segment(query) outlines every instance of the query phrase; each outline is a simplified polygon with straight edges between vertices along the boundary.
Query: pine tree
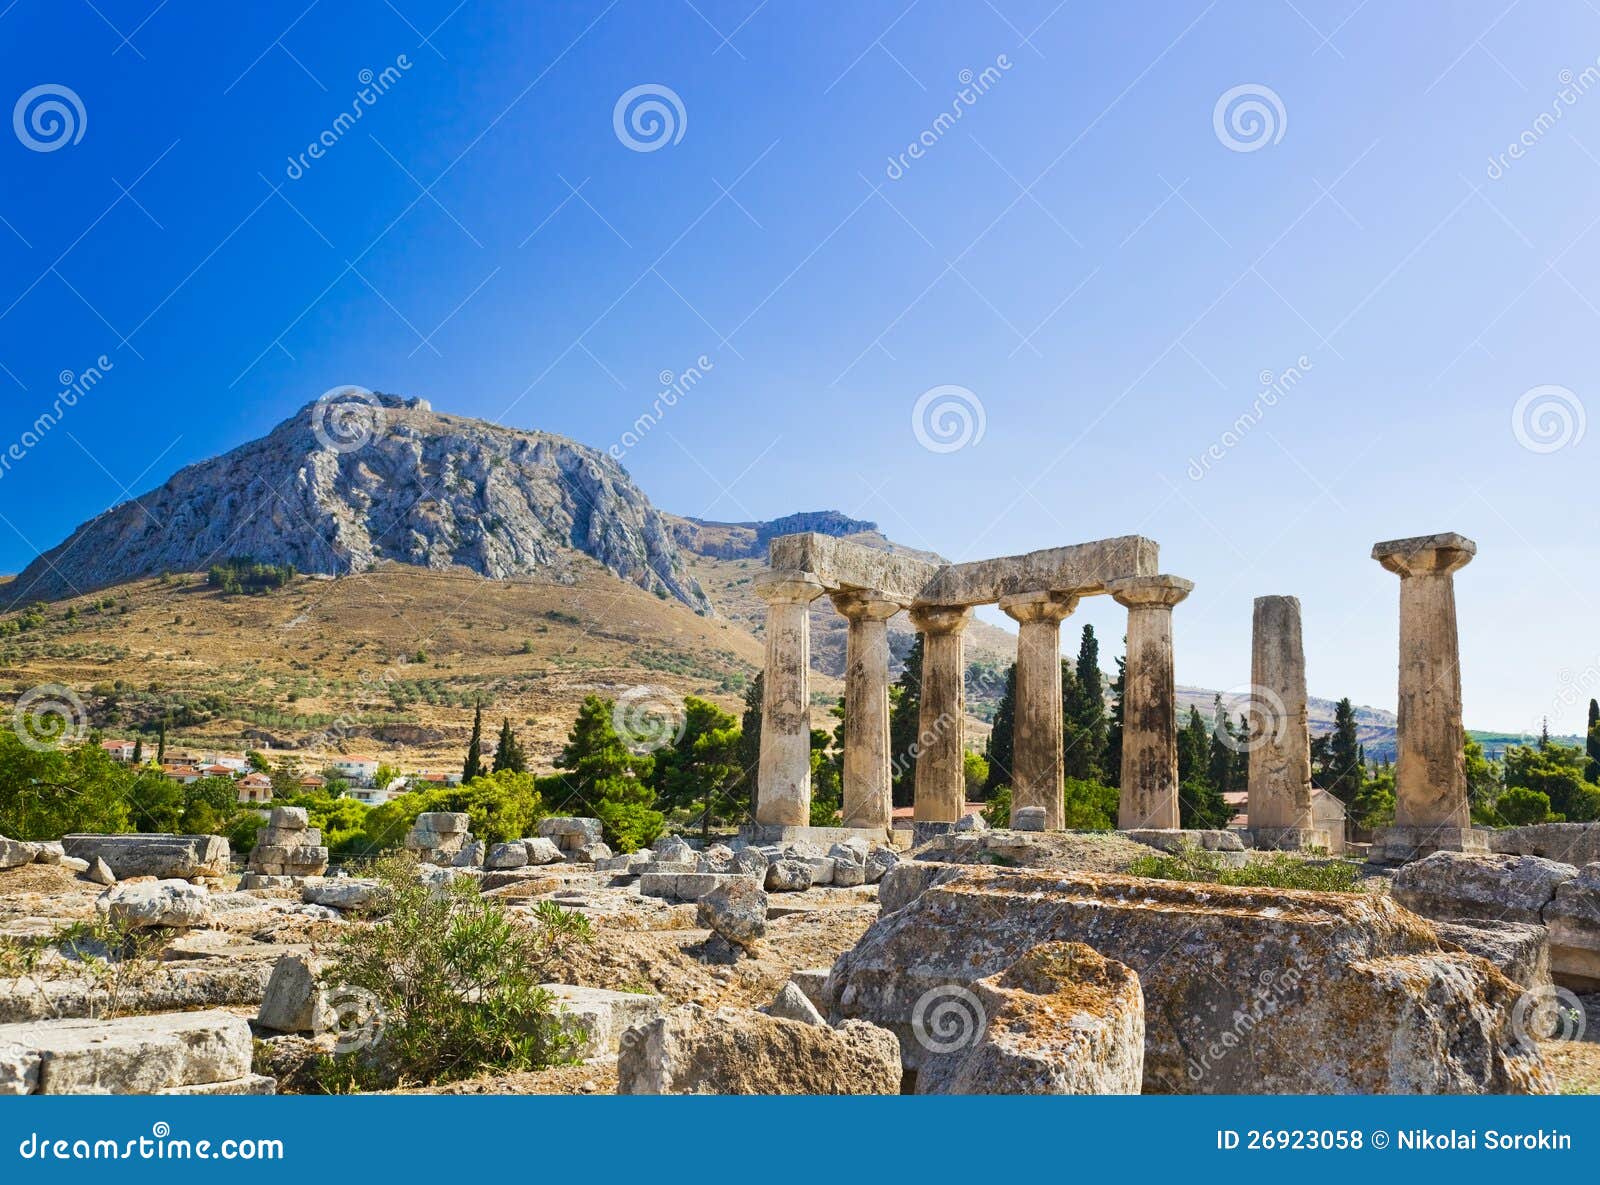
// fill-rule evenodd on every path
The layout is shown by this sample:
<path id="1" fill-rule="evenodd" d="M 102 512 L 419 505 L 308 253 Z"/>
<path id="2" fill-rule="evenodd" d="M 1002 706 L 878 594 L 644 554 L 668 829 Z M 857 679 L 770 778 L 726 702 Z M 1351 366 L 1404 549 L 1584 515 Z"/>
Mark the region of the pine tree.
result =
<path id="1" fill-rule="evenodd" d="M 1191 704 L 1186 722 L 1178 737 L 1178 774 L 1180 785 L 1197 777 L 1206 778 L 1210 741 L 1210 733 L 1197 707 Z"/>
<path id="2" fill-rule="evenodd" d="M 684 729 L 674 742 L 655 753 L 652 780 L 659 803 L 671 808 L 700 809 L 702 834 L 707 834 L 713 818 L 726 818 L 740 810 L 734 795 L 742 780 L 739 754 L 740 732 L 736 718 L 710 702 L 690 695 L 684 699 Z"/>
<path id="3" fill-rule="evenodd" d="M 1223 706 L 1221 695 L 1217 694 L 1214 699 L 1211 734 L 1208 746 L 1206 781 L 1219 793 L 1231 792 L 1236 789 L 1234 781 L 1236 762 L 1235 742 L 1230 720 Z"/>
<path id="4" fill-rule="evenodd" d="M 1099 647 L 1092 625 L 1083 626 L 1077 659 L 1072 669 L 1074 677 L 1069 690 L 1064 678 L 1064 774 L 1069 778 L 1104 781 L 1103 765 L 1107 734 L 1103 678 L 1099 666 Z"/>
<path id="5" fill-rule="evenodd" d="M 1329 782 L 1327 789 L 1349 807 L 1362 790 L 1364 771 L 1354 709 L 1349 697 L 1343 697 L 1335 705 L 1335 725 L 1327 749 L 1329 764 Z"/>
<path id="6" fill-rule="evenodd" d="M 159 722 L 158 737 L 158 742 L 157 763 L 165 763 L 166 745 L 166 719 L 164 718 Z"/>
<path id="7" fill-rule="evenodd" d="M 476 705 L 471 736 L 463 768 L 462 779 L 463 783 L 468 783 L 480 777 L 486 772 L 482 759 L 482 711 L 481 702 Z"/>
<path id="8" fill-rule="evenodd" d="M 1548 721 L 1548 717 L 1543 717 L 1541 727 L 1541 733 L 1537 743 L 1537 747 L 1540 752 L 1545 752 L 1549 750 L 1551 742 Z"/>
<path id="9" fill-rule="evenodd" d="M 614 703 L 591 694 L 586 697 L 557 761 L 564 789 L 589 814 L 602 820 L 607 844 L 624 853 L 649 845 L 661 832 L 664 816 L 652 808 L 656 796 L 650 782 L 654 764 L 652 756 L 632 754 L 617 734 L 612 717 Z"/>
<path id="10" fill-rule="evenodd" d="M 903 672 L 891 694 L 890 740 L 893 805 L 897 807 L 913 805 L 916 757 L 920 728 L 920 700 L 923 639 L 919 633 L 908 653 Z"/>
<path id="11" fill-rule="evenodd" d="M 1105 755 L 1102 761 L 1103 781 L 1109 786 L 1120 787 L 1121 780 L 1126 664 L 1125 657 L 1116 657 L 1117 674 L 1111 683 L 1112 703 L 1108 718 L 1106 736 Z"/>
<path id="12" fill-rule="evenodd" d="M 1585 777 L 1587 781 L 1600 783 L 1600 702 L 1591 698 L 1588 711 L 1586 737 L 1586 755 L 1588 759 Z"/>
<path id="13" fill-rule="evenodd" d="M 990 769 L 984 787 L 985 798 L 992 798 L 997 789 L 1012 785 L 1012 766 L 1014 758 L 1014 741 L 1016 682 L 1016 670 L 1014 662 L 1006 672 L 1002 696 L 998 703 L 990 735 L 986 743 L 984 755 Z"/>
<path id="14" fill-rule="evenodd" d="M 509 723 L 509 719 L 505 718 L 499 734 L 494 760 L 494 769 L 496 773 L 507 771 L 519 773 L 526 772 L 526 761 L 524 753 Z"/>
<path id="15" fill-rule="evenodd" d="M 135 739 L 135 746 L 132 763 L 136 767 L 142 766 L 143 762 L 143 745 L 142 736 Z"/>

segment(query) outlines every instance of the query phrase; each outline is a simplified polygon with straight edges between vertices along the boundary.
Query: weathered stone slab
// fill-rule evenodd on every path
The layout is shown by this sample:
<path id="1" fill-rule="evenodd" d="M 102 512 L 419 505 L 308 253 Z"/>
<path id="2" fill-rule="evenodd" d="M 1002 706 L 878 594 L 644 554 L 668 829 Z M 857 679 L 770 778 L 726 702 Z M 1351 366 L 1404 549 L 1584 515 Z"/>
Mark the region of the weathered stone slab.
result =
<path id="1" fill-rule="evenodd" d="M 489 870 L 503 871 L 524 867 L 529 863 L 526 844 L 521 841 L 507 843 L 496 843 L 490 847 L 484 861 L 484 867 Z"/>
<path id="2" fill-rule="evenodd" d="M 1540 824 L 1502 829 L 1484 829 L 1481 833 L 1485 838 L 1491 851 L 1497 853 L 1536 856 L 1580 867 L 1600 860 L 1600 822 Z"/>
<path id="3" fill-rule="evenodd" d="M 1044 591 L 1089 595 L 1105 593 L 1110 582 L 1128 577 L 1154 575 L 1159 572 L 1159 547 L 1155 541 L 1141 536 L 1127 536 L 1041 550 L 1020 555 L 952 565 L 941 569 L 919 594 L 917 601 L 943 605 L 975 605 L 996 602 L 1003 596 Z"/>
<path id="4" fill-rule="evenodd" d="M 698 899 L 697 921 L 737 947 L 750 951 L 756 950 L 766 931 L 768 899 L 756 878 L 740 875 L 725 875 L 719 885 Z"/>
<path id="5" fill-rule="evenodd" d="M 276 1079 L 265 1075 L 251 1074 L 242 1078 L 227 1081 L 161 1089 L 152 1093 L 158 1096 L 267 1096 L 276 1094 Z"/>
<path id="6" fill-rule="evenodd" d="M 1442 942 L 1451 942 L 1472 954 L 1486 959 L 1510 979 L 1526 990 L 1548 988 L 1552 982 L 1549 935 L 1545 926 L 1514 922 L 1497 922 L 1491 921 L 1455 922 L 1434 920 L 1433 925 Z"/>
<path id="7" fill-rule="evenodd" d="M 803 571 L 814 575 L 827 590 L 852 589 L 882 592 L 886 598 L 909 605 L 940 570 L 940 565 L 912 556 L 868 547 L 836 537 L 813 532 L 774 537 L 769 543 L 769 565 L 775 571 Z"/>
<path id="8" fill-rule="evenodd" d="M 551 983 L 540 986 L 555 997 L 561 1011 L 581 1039 L 575 1055 L 581 1059 L 618 1054 L 624 1036 L 631 1028 L 648 1023 L 661 1015 L 664 1002 L 660 995 L 613 991 L 605 989 Z"/>
<path id="9" fill-rule="evenodd" d="M 119 881 L 137 876 L 152 876 L 158 878 L 220 877 L 227 874 L 230 857 L 229 843 L 224 837 L 213 835 L 184 835 L 151 833 L 106 835 L 79 834 L 67 835 L 61 840 L 64 854 L 93 863 L 96 858 L 102 859 Z"/>
<path id="10" fill-rule="evenodd" d="M 821 1026 L 826 1025 L 826 1021 L 821 1015 L 815 1005 L 798 985 L 792 982 L 786 983 L 772 1003 L 768 1005 L 764 1011 L 769 1015 L 777 1018 L 798 1021 L 802 1023 Z"/>
<path id="11" fill-rule="evenodd" d="M 1057 942 L 1036 947 L 1003 972 L 977 982 L 968 996 L 955 995 L 925 1010 L 919 1039 L 941 1051 L 925 1059 L 916 1084 L 918 1094 L 994 1094 L 1017 1095 L 1070 1094 L 1140 1094 L 1145 1042 L 1144 1001 L 1137 974 L 1082 944 Z"/>
<path id="12" fill-rule="evenodd" d="M 1563 882 L 1558 888 L 1554 900 L 1543 910 L 1550 937 L 1552 972 L 1556 982 L 1578 991 L 1590 992 L 1600 990 L 1600 862 L 1584 865 L 1577 877 Z"/>
<path id="13" fill-rule="evenodd" d="M 0 1050 L 13 1050 L 13 1061 L 21 1064 L 21 1084 L 34 1094 L 147 1094 L 178 1087 L 189 1087 L 249 1078 L 251 1071 L 252 1038 L 245 1019 L 220 1010 L 105 1020 L 57 1020 L 0 1025 Z M 7 1071 L 0 1066 L 0 1092 L 7 1092 Z M 18 1076 L 13 1068 L 10 1076 L 15 1086 Z"/>
<path id="14" fill-rule="evenodd" d="M 899 1094 L 901 1080 L 899 1045 L 892 1033 L 863 1022 L 849 1021 L 837 1029 L 731 1009 L 712 1012 L 691 1005 L 631 1030 L 623 1039 L 618 1066 L 618 1094 L 814 1095 Z"/>
<path id="15" fill-rule="evenodd" d="M 656 897 L 683 902 L 698 902 L 702 897 L 731 882 L 742 882 L 759 887 L 754 877 L 738 874 L 690 873 L 669 874 L 665 873 L 644 873 L 639 876 L 638 889 L 641 895 Z"/>
<path id="16" fill-rule="evenodd" d="M 345 911 L 375 911 L 384 905 L 384 890 L 376 881 L 356 878 L 339 877 L 309 880 L 302 886 L 301 901 Z"/>
<path id="17" fill-rule="evenodd" d="M 1392 894 L 1403 906 L 1425 917 L 1458 921 L 1476 920 L 1517 922 L 1544 925 L 1546 908 L 1556 897 L 1560 885 L 1579 876 L 1578 868 L 1538 857 L 1478 854 L 1440 851 L 1399 868 L 1392 881 Z"/>
<path id="18" fill-rule="evenodd" d="M 601 843 L 603 839 L 603 825 L 599 819 L 586 817 L 570 817 L 552 816 L 538 821 L 538 836 L 555 840 L 560 849 L 567 851 L 588 845 Z"/>
<path id="19" fill-rule="evenodd" d="M 96 901 L 96 910 L 113 923 L 137 929 L 161 927 L 185 928 L 207 924 L 212 916 L 209 892 L 203 887 L 174 879 L 168 880 L 121 883 L 106 890 Z"/>
<path id="20" fill-rule="evenodd" d="M 1163 1093 L 1546 1093 L 1554 1084 L 1537 1050 L 1517 1041 L 1510 1018 L 1521 989 L 1478 956 L 1442 949 L 1432 926 L 1384 895 L 1319 893 L 1162 881 L 1080 872 L 950 866 L 927 874 L 935 881 L 899 909 L 881 915 L 859 943 L 838 960 L 823 989 L 830 1016 L 868 1019 L 900 1034 L 908 1069 L 917 1070 L 925 1052 L 912 1028 L 918 1000 L 953 985 L 971 991 L 974 981 L 997 973 L 1043 941 L 1081 942 L 1137 972 L 1146 998 L 1145 1091 Z M 879 896 L 889 893 L 902 865 L 887 876 Z"/>
<path id="21" fill-rule="evenodd" d="M 0 836 L 0 870 L 23 866 L 34 862 L 38 854 L 39 848 L 31 842 L 14 840 Z"/>
<path id="22" fill-rule="evenodd" d="M 256 1022 L 259 1027 L 282 1033 L 319 1033 L 335 1027 L 336 1019 L 318 982 L 322 964 L 302 955 L 285 953 L 275 964 L 266 988 Z"/>

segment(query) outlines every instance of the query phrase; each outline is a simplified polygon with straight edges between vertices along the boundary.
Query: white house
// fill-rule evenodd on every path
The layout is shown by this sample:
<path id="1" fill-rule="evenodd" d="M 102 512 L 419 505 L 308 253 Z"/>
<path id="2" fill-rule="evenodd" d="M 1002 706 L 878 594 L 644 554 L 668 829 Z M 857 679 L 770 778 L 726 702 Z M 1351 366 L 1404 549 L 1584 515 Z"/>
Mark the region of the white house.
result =
<path id="1" fill-rule="evenodd" d="M 377 806 L 386 803 L 392 796 L 390 788 L 366 787 L 353 787 L 347 790 L 345 797 L 350 798 L 370 806 Z M 396 779 L 394 784 L 401 784 L 401 792 L 404 792 L 403 779 Z"/>
<path id="2" fill-rule="evenodd" d="M 341 756 L 330 760 L 327 766 L 354 786 L 368 787 L 372 785 L 380 763 L 376 758 L 363 756 Z"/>
<path id="3" fill-rule="evenodd" d="M 107 740 L 101 742 L 101 749 L 113 760 L 125 763 L 132 762 L 138 745 L 136 741 L 130 740 Z"/>

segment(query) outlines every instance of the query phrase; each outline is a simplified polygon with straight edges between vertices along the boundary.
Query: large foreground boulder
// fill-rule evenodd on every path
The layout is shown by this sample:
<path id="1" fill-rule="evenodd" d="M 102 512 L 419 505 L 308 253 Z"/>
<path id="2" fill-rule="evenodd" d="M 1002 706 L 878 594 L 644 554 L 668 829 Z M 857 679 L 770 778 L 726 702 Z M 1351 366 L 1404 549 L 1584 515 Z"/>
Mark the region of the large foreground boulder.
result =
<path id="1" fill-rule="evenodd" d="M 623 1038 L 618 1066 L 618 1094 L 705 1094 L 802 1095 L 899 1094 L 901 1082 L 900 1047 L 893 1033 L 864 1022 L 849 1021 L 837 1029 L 730 1008 L 711 1012 L 692 1005 L 630 1030 Z"/>
<path id="2" fill-rule="evenodd" d="M 1545 907 L 1554 900 L 1559 887 L 1579 874 L 1574 866 L 1534 856 L 1474 854 L 1440 851 L 1401 867 L 1393 878 L 1392 891 L 1395 898 L 1412 911 L 1426 917 L 1457 921 L 1480 920 L 1543 924 Z"/>
<path id="3" fill-rule="evenodd" d="M 699 899 L 697 906 L 697 921 L 735 946 L 747 951 L 755 951 L 766 930 L 768 897 L 753 878 L 742 876 L 726 876 L 723 883 Z"/>
<path id="4" fill-rule="evenodd" d="M 1600 990 L 1600 863 L 1591 863 L 1584 866 L 1578 876 L 1561 884 L 1544 914 L 1549 929 L 1551 966 L 1557 981 L 1577 991 L 1590 992 Z"/>
<path id="5" fill-rule="evenodd" d="M 252 1037 L 246 1019 L 223 1011 L 213 1010 L 105 1020 L 56 1020 L 0 1025 L 0 1094 L 152 1094 L 187 1089 L 251 1083 Z"/>
<path id="6" fill-rule="evenodd" d="M 1512 1010 L 1522 990 L 1482 958 L 1442 947 L 1431 925 L 1382 895 L 1323 893 L 1160 881 L 1093 873 L 950 866 L 930 873 L 924 891 L 879 919 L 835 965 L 822 991 L 832 1017 L 867 1019 L 899 1034 L 908 1071 L 919 1071 L 929 1051 L 916 1039 L 912 1018 L 926 993 L 954 986 L 969 990 L 1045 941 L 1081 942 L 1136 972 L 1146 1005 L 1144 1090 L 1168 1093 L 1546 1093 L 1554 1086 L 1539 1053 L 1512 1032 Z"/>
<path id="7" fill-rule="evenodd" d="M 63 837 L 61 844 L 66 856 L 86 861 L 92 867 L 97 858 L 103 861 L 119 881 L 138 876 L 151 876 L 160 879 L 221 878 L 229 871 L 230 851 L 228 839 L 215 835 L 149 834 L 74 834 Z"/>
<path id="8" fill-rule="evenodd" d="M 1145 1036 L 1144 999 L 1136 974 L 1079 943 L 1048 943 L 1034 948 L 1002 973 L 976 982 L 971 993 L 955 986 L 943 997 L 924 998 L 920 1016 L 912 1018 L 917 1037 L 931 1052 L 918 1076 L 917 1091 L 923 1094 L 1139 1094 L 1141 1089 Z"/>

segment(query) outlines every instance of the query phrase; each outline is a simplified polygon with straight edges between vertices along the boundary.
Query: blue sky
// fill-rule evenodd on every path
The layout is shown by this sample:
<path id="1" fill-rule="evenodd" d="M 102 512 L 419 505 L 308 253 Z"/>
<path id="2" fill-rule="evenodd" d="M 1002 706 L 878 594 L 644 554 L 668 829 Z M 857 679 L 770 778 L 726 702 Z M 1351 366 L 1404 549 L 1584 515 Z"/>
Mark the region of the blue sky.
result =
<path id="1" fill-rule="evenodd" d="M 1137 531 L 1161 541 L 1164 567 L 1198 585 L 1177 616 L 1179 681 L 1229 688 L 1248 681 L 1250 598 L 1268 592 L 1302 597 L 1312 693 L 1394 704 L 1397 582 L 1367 557 L 1374 540 L 1453 529 L 1478 540 L 1480 555 L 1458 578 L 1467 723 L 1480 727 L 1576 729 L 1600 684 L 1593 432 L 1582 436 L 1600 318 L 1600 72 L 1600 10 L 1574 4 L 1164 3 L 1139 6 L 1031 1 L 814 4 L 728 0 L 545 4 L 411 0 L 201 6 L 189 0 L 16 0 L 0 13 L 0 72 L 9 106 L 37 85 L 72 91 L 67 141 L 25 123 L 0 141 L 0 450 L 13 447 L 70 378 L 108 358 L 103 380 L 0 474 L 0 570 L 16 570 L 82 520 L 188 464 L 256 436 L 328 388 L 346 383 L 429 398 L 437 408 L 614 445 L 672 375 L 706 358 L 706 378 L 622 459 L 656 504 L 680 513 L 738 520 L 831 506 L 876 521 L 895 539 L 964 560 Z M 982 434 L 941 452 L 912 423 L 919 396 L 942 386 L 982 416 Z M 614 127 L 617 100 L 638 86 L 672 94 L 672 135 L 637 152 Z M 1122 612 L 1101 597 L 1074 617 L 1119 638 Z M 1255 415 L 1264 377 L 1295 380 Z M 293 162 L 328 131 L 321 157 Z"/>

